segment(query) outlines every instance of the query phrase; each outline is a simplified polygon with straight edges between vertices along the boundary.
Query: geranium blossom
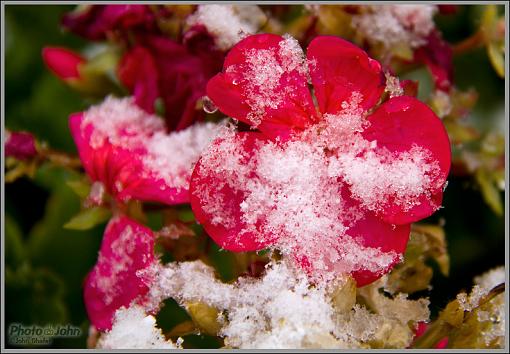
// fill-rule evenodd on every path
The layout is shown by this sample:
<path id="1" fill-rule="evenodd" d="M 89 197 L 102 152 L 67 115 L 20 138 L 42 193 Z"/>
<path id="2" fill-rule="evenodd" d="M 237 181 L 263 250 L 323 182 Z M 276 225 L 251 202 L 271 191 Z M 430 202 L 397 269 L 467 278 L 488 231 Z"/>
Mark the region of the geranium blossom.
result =
<path id="1" fill-rule="evenodd" d="M 154 256 L 154 247 L 155 239 L 151 230 L 124 216 L 119 216 L 112 219 L 106 228 L 96 265 L 86 277 L 84 285 L 84 299 L 89 318 L 92 323 L 97 329 L 102 331 L 110 329 L 115 311 L 123 306 L 129 307 L 132 302 L 143 303 L 143 297 L 149 290 L 150 281 L 147 277 L 148 272 L 143 276 L 139 275 L 144 271 L 155 265 L 157 261 Z"/>
<path id="2" fill-rule="evenodd" d="M 168 134 L 163 120 L 156 116 L 148 114 L 135 105 L 132 98 L 120 99 L 109 97 L 101 104 L 90 108 L 85 112 L 74 114 L 70 117 L 70 128 L 85 170 L 92 181 L 98 183 L 111 195 L 121 202 L 125 202 L 131 199 L 159 202 L 169 204 L 189 202 L 188 189 L 189 179 L 193 166 L 202 150 L 212 139 L 216 133 L 216 125 L 212 123 L 197 124 L 185 130 Z"/>
<path id="3" fill-rule="evenodd" d="M 335 274 L 352 273 L 359 286 L 369 283 L 388 271 L 400 260 L 409 236 L 410 224 L 430 215 L 440 207 L 443 189 L 450 165 L 450 147 L 447 134 L 441 122 L 429 108 L 415 98 L 407 96 L 393 97 L 377 107 L 385 86 L 385 78 L 379 63 L 353 44 L 339 38 L 327 36 L 318 37 L 310 43 L 306 58 L 296 40 L 269 34 L 249 36 L 237 44 L 228 54 L 222 72 L 209 81 L 207 94 L 226 115 L 249 124 L 260 131 L 239 133 L 227 129 L 204 153 L 195 168 L 191 182 L 191 203 L 197 219 L 220 246 L 231 251 L 259 250 L 268 247 L 275 248 L 294 259 L 315 279 L 331 279 Z M 308 81 L 313 84 L 317 108 L 308 87 Z"/>

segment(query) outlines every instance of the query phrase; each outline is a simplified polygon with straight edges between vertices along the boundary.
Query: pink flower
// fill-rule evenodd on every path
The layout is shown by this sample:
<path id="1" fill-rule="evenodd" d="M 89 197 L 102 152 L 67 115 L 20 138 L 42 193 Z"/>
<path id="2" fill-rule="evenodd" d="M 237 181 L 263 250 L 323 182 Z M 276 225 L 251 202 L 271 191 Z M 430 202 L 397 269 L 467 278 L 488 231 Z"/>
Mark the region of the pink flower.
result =
<path id="1" fill-rule="evenodd" d="M 313 278 L 329 279 L 340 273 L 352 273 L 360 287 L 379 278 L 401 260 L 410 232 L 410 224 L 434 213 L 441 205 L 443 188 L 450 168 L 450 146 L 447 134 L 440 120 L 425 104 L 410 96 L 393 97 L 376 107 L 385 88 L 385 79 L 379 64 L 358 47 L 340 38 L 329 36 L 317 37 L 310 43 L 306 58 L 295 40 L 270 34 L 261 34 L 245 38 L 230 51 L 224 63 L 224 71 L 208 81 L 207 94 L 222 112 L 261 131 L 239 133 L 227 131 L 212 143 L 197 163 L 191 179 L 191 204 L 197 219 L 209 234 L 221 247 L 235 252 L 275 248 L 296 261 Z M 309 82 L 313 85 L 317 108 L 308 86 Z"/>
<path id="2" fill-rule="evenodd" d="M 129 307 L 132 302 L 143 304 L 145 296 L 148 292 L 151 281 L 147 276 L 150 272 L 150 268 L 158 262 L 154 256 L 154 247 L 155 239 L 151 230 L 124 216 L 119 216 L 112 219 L 107 225 L 100 249 L 97 263 L 87 276 L 84 283 L 84 300 L 90 321 L 98 330 L 102 331 L 111 329 L 113 317 L 116 310 L 123 306 Z"/>
<path id="3" fill-rule="evenodd" d="M 11 132 L 6 130 L 5 141 L 5 157 L 11 156 L 16 158 L 20 160 L 24 160 L 29 159 L 37 155 L 37 151 L 33 135 L 27 132 Z"/>
<path id="4" fill-rule="evenodd" d="M 145 5 L 90 5 L 76 10 L 65 15 L 62 20 L 62 24 L 71 31 L 81 36 L 91 40 L 102 40 L 114 32 L 125 32 L 130 29 L 137 29 L 143 31 L 154 31 L 156 28 L 155 16 L 149 6 Z"/>
<path id="5" fill-rule="evenodd" d="M 169 204 L 184 203 L 189 201 L 188 187 L 191 171 L 202 150 L 214 136 L 216 129 L 214 124 L 198 124 L 180 132 L 167 134 L 163 120 L 156 116 L 148 114 L 135 105 L 132 98 L 117 99 L 109 97 L 101 104 L 90 108 L 85 112 L 74 114 L 70 117 L 70 129 L 78 150 L 84 169 L 93 182 L 101 183 L 107 192 L 121 202 L 125 202 L 131 199 Z"/>
<path id="6" fill-rule="evenodd" d="M 155 113 L 155 102 L 159 99 L 163 102 L 167 126 L 172 130 L 179 130 L 185 128 L 204 117 L 204 111 L 197 105 L 197 101 L 205 95 L 205 88 L 208 80 L 214 75 L 220 71 L 223 60 L 223 53 L 212 49 L 212 37 L 207 37 L 196 35 L 187 37 L 190 45 L 184 45 L 162 36 L 156 35 L 139 36 L 135 44 L 123 57 L 119 65 L 118 72 L 120 80 L 135 96 L 137 104 L 149 113 Z"/>
<path id="7" fill-rule="evenodd" d="M 48 68 L 59 78 L 64 81 L 66 81 L 80 78 L 79 66 L 86 61 L 80 55 L 68 49 L 59 47 L 44 47 L 42 53 L 43 59 Z"/>

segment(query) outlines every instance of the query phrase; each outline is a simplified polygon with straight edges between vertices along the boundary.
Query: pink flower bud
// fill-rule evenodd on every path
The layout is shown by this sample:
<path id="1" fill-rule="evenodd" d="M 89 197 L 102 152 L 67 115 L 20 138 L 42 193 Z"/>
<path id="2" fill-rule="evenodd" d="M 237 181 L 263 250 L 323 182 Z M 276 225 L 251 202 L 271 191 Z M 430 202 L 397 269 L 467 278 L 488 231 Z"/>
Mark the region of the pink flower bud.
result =
<path id="1" fill-rule="evenodd" d="M 42 56 L 45 63 L 50 70 L 59 78 L 65 81 L 71 79 L 80 79 L 79 65 L 85 62 L 85 59 L 78 54 L 68 49 L 59 47 L 45 47 L 42 51 Z"/>
<path id="2" fill-rule="evenodd" d="M 31 158 L 37 154 L 34 137 L 30 133 L 24 132 L 12 132 L 6 131 L 5 148 L 5 157 L 11 156 L 23 160 Z"/>

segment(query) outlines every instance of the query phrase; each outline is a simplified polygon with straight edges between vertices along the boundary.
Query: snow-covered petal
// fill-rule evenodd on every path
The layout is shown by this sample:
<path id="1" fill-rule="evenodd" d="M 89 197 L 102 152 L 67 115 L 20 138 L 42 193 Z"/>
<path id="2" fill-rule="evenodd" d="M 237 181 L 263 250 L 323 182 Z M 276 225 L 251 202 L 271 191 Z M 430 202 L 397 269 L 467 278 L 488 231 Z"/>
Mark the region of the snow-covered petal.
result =
<path id="1" fill-rule="evenodd" d="M 375 142 L 377 149 L 388 151 L 396 156 L 388 161 L 395 166 L 401 162 L 400 171 L 396 170 L 401 177 L 398 184 L 392 182 L 390 173 L 385 178 L 376 182 L 393 192 L 389 197 L 385 206 L 380 207 L 376 212 L 387 222 L 397 224 L 404 224 L 414 222 L 429 216 L 441 206 L 442 194 L 450 168 L 451 160 L 451 153 L 449 139 L 445 128 L 441 121 L 428 106 L 410 96 L 393 97 L 379 107 L 374 113 L 367 118 L 370 124 L 362 133 L 363 137 L 371 142 Z M 365 181 L 370 181 L 370 176 L 364 176 Z"/>
<path id="2" fill-rule="evenodd" d="M 211 123 L 194 125 L 184 130 L 167 134 L 162 119 L 146 113 L 135 105 L 132 98 L 118 99 L 109 97 L 100 105 L 92 107 L 86 112 L 72 115 L 70 119 L 70 127 L 82 162 L 86 172 L 94 182 L 99 181 L 105 186 L 107 192 L 123 202 L 133 199 L 171 204 L 184 203 L 189 201 L 189 180 L 193 167 L 204 147 L 206 147 L 216 134 L 217 125 Z"/>
<path id="3" fill-rule="evenodd" d="M 149 278 L 139 276 L 140 272 L 149 268 L 156 262 L 154 256 L 154 236 L 151 230 L 124 216 L 120 216 L 111 220 L 106 228 L 97 262 L 92 271 L 86 277 L 84 285 L 84 299 L 89 318 L 94 326 L 99 330 L 103 331 L 111 328 L 114 314 L 116 310 L 123 306 L 128 307 L 134 301 L 142 301 L 143 297 L 149 290 Z"/>
<path id="4" fill-rule="evenodd" d="M 316 120 L 316 114 L 307 83 L 307 72 L 306 59 L 297 41 L 290 37 L 286 38 L 272 34 L 261 34 L 248 37 L 242 40 L 230 51 L 225 60 L 222 74 L 218 74 L 210 80 L 207 86 L 207 94 L 223 113 L 260 129 L 263 133 L 272 138 L 283 135 L 289 135 L 288 131 L 303 129 Z"/>

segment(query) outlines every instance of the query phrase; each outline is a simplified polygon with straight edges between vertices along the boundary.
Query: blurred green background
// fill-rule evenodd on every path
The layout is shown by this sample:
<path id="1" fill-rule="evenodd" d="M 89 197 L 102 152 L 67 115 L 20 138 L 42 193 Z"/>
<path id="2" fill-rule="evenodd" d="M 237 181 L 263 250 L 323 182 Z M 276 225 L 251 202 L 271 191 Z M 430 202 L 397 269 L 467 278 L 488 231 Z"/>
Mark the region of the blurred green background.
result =
<path id="1" fill-rule="evenodd" d="M 33 179 L 25 177 L 5 186 L 5 315 L 6 331 L 10 323 L 37 324 L 70 324 L 81 327 L 83 335 L 79 338 L 55 339 L 54 347 L 85 348 L 88 331 L 88 322 L 82 298 L 82 280 L 95 262 L 105 224 L 88 231 L 63 230 L 62 225 L 80 210 L 80 200 L 64 182 L 77 177 L 73 173 L 47 165 L 38 171 Z M 67 125 L 69 114 L 88 106 L 79 95 L 61 83 L 46 70 L 41 59 L 41 48 L 47 45 L 60 45 L 77 49 L 83 48 L 86 42 L 71 34 L 63 32 L 59 25 L 62 14 L 74 6 L 38 5 L 5 5 L 5 127 L 11 130 L 27 130 L 53 148 L 72 153 L 75 149 Z M 430 221 L 444 220 L 451 261 L 450 277 L 446 278 L 435 272 L 432 289 L 425 294 L 431 298 L 433 313 L 440 309 L 462 289 L 469 289 L 475 276 L 493 267 L 504 264 L 505 258 L 504 220 L 493 213 L 486 205 L 471 178 L 450 178 L 444 197 L 444 207 Z M 497 77 L 483 48 L 455 58 L 455 83 L 460 89 L 475 88 L 479 94 L 479 100 L 470 119 L 484 131 L 501 129 L 504 125 L 504 80 Z M 438 24 L 447 40 L 457 42 L 467 37 L 476 30 L 480 11 L 479 6 L 464 6 L 456 15 L 438 18 Z M 170 300 L 162 315 L 169 327 L 179 323 L 186 315 Z M 215 344 L 201 339 L 194 341 L 197 347 Z"/>

